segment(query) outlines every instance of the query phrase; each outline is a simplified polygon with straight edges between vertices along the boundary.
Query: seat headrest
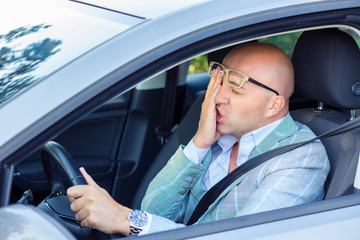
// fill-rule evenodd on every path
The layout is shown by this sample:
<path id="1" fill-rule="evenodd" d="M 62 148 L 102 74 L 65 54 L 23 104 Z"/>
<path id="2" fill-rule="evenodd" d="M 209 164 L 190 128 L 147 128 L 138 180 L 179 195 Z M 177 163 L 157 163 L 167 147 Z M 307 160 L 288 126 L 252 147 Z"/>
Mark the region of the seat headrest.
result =
<path id="1" fill-rule="evenodd" d="M 208 62 L 214 61 L 220 63 L 222 63 L 225 57 L 235 46 L 229 46 L 231 47 L 222 48 L 224 49 L 219 49 L 219 50 L 208 53 Z"/>
<path id="2" fill-rule="evenodd" d="M 295 74 L 295 91 L 300 94 L 313 100 L 319 101 L 331 106 L 346 109 L 353 109 L 360 108 L 360 51 L 354 39 L 349 35 L 344 32 L 337 29 L 323 29 L 304 32 L 297 41 L 292 58 Z"/>
<path id="3" fill-rule="evenodd" d="M 257 40 L 253 40 L 248 42 L 235 45 L 224 48 L 208 53 L 208 62 L 214 61 L 220 63 L 222 63 L 224 59 L 229 52 L 236 47 L 241 45 L 244 44 L 258 42 Z"/>

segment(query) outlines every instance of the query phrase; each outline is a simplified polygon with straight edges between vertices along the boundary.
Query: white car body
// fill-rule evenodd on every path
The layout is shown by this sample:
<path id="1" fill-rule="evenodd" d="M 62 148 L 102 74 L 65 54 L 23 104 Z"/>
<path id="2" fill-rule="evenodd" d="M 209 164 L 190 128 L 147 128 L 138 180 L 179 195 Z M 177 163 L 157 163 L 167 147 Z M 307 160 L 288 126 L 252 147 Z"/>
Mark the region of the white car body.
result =
<path id="1" fill-rule="evenodd" d="M 115 93 L 105 94 L 105 99 L 95 98 L 117 85 L 118 93 L 126 92 L 137 84 L 160 74 L 176 65 L 213 50 L 210 39 L 215 39 L 216 48 L 220 48 L 217 38 L 221 38 L 223 33 L 228 33 L 237 29 L 243 34 L 236 40 L 225 39 L 227 45 L 258 38 L 288 32 L 333 26 L 341 26 L 352 30 L 360 36 L 360 1 L 350 0 L 335 1 L 325 0 L 284 0 L 274 1 L 264 0 L 242 1 L 230 0 L 140 1 L 101 1 L 97 0 L 69 1 L 49 0 L 45 1 L 36 0 L 24 3 L 24 9 L 17 12 L 36 22 L 41 22 L 42 14 L 48 19 L 49 11 L 39 11 L 39 15 L 32 16 L 38 5 L 47 10 L 47 5 L 59 4 L 62 11 L 58 11 L 59 15 L 52 15 L 54 23 L 64 21 L 69 28 L 58 29 L 60 34 L 66 33 L 70 42 L 68 55 L 58 59 L 55 65 L 43 72 L 40 80 L 15 95 L 0 105 L 0 198 L 0 238 L 15 236 L 19 239 L 25 238 L 48 239 L 55 236 L 37 234 L 43 230 L 43 226 L 28 226 L 35 231 L 20 231 L 15 235 L 1 233 L 5 230 L 1 227 L 2 217 L 6 211 L 13 211 L 14 206 L 8 206 L 14 165 L 21 161 L 23 156 L 36 149 L 91 111 L 97 108 L 102 103 L 111 99 Z M 308 206 L 301 206 L 243 217 L 241 222 L 231 219 L 141 236 L 139 239 L 286 239 L 360 239 L 360 196 L 355 194 L 350 196 L 321 202 Z M 299 22 L 300 27 L 272 29 L 262 35 L 257 32 L 248 34 L 244 29 L 250 26 L 257 26 L 272 21 L 321 12 L 334 12 L 339 9 L 357 9 L 349 19 L 354 25 L 345 25 L 335 21 L 330 25 L 323 24 L 315 18 L 312 24 Z M 0 34 L 22 25 L 16 22 L 17 16 L 10 14 L 2 14 L 1 19 L 2 25 Z M 80 19 L 91 15 L 90 20 L 77 25 L 60 17 L 67 14 L 73 19 L 78 15 Z M 3 4 L 5 11 L 20 8 L 17 1 L 10 1 Z M 193 53 L 188 51 L 182 55 L 177 53 L 200 43 L 205 43 Z M 57 236 L 69 236 L 65 229 L 58 229 Z M 151 65 L 157 61 L 164 68 L 152 69 Z M 33 208 L 23 214 L 31 219 Z M 144 77 L 139 79 L 127 78 L 134 75 Z M 142 74 L 138 72 L 143 69 L 147 70 Z M 94 26 L 86 25 L 94 21 Z M 86 43 L 83 48 L 82 40 Z"/>

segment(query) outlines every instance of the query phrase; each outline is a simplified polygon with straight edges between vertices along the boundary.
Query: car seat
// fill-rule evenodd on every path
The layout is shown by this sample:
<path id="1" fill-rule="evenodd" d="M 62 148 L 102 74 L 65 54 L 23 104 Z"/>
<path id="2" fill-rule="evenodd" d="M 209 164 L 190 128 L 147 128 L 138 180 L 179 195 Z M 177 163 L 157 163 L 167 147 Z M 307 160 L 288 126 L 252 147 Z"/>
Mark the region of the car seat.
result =
<path id="1" fill-rule="evenodd" d="M 295 72 L 295 89 L 296 93 L 319 102 L 318 108 L 308 108 L 291 111 L 291 115 L 295 120 L 307 125 L 318 135 L 352 119 L 354 110 L 360 107 L 360 51 L 354 39 L 348 34 L 338 29 L 322 29 L 320 30 L 306 31 L 300 37 L 297 42 L 293 53 L 292 60 Z M 321 139 L 326 149 L 331 165 L 331 169 L 325 184 L 325 199 L 332 198 L 352 193 L 356 169 L 359 156 L 360 132 L 354 131 L 329 138 Z"/>

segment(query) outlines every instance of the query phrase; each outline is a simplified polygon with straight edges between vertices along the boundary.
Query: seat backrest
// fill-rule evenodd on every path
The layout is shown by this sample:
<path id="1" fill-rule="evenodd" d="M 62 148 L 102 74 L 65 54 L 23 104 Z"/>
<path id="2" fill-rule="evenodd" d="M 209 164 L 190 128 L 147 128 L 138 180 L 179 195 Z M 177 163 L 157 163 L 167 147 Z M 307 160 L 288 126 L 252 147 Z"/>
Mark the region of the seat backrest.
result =
<path id="1" fill-rule="evenodd" d="M 343 31 L 336 29 L 323 29 L 304 32 L 300 37 L 297 42 L 293 53 L 292 60 L 295 72 L 295 89 L 296 93 L 316 101 L 322 102 L 329 109 L 321 111 L 311 108 L 295 110 L 291 112 L 292 117 L 296 120 L 308 126 L 318 135 L 341 124 L 350 119 L 350 115 L 344 110 L 357 109 L 360 107 L 360 52 L 356 43 L 352 37 Z M 360 131 L 355 131 L 341 135 L 321 140 L 326 148 L 331 165 L 331 169 L 325 184 L 326 193 L 325 198 L 331 198 L 352 193 L 353 185 L 357 163 L 359 157 L 360 141 Z"/>

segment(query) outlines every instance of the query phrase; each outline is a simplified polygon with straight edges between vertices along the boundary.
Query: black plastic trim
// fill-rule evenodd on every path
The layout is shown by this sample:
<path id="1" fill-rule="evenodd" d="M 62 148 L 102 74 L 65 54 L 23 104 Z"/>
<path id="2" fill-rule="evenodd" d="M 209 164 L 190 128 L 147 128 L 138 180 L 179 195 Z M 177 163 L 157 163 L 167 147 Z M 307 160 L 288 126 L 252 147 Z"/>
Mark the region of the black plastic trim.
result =
<path id="1" fill-rule="evenodd" d="M 122 14 L 133 17 L 138 18 L 144 20 L 147 18 L 139 16 L 136 15 L 123 12 L 119 11 L 113 9 L 100 6 L 93 4 L 88 3 L 78 0 L 68 0 L 70 1 L 86 5 L 97 8 L 105 10 L 114 12 Z"/>

